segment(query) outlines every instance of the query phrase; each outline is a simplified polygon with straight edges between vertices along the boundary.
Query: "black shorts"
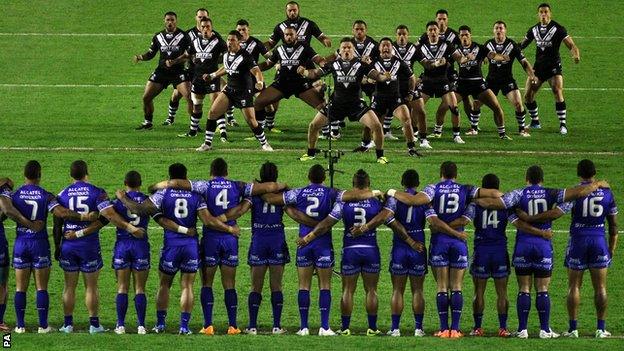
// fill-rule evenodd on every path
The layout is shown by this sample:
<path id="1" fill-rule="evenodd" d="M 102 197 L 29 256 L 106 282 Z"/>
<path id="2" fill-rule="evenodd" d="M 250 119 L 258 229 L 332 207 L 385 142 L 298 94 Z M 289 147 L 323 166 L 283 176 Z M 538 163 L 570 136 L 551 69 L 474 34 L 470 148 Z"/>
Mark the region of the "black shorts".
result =
<path id="1" fill-rule="evenodd" d="M 436 98 L 440 98 L 446 94 L 455 90 L 451 87 L 451 82 L 446 78 L 440 78 L 436 79 L 424 79 L 418 89 L 424 94 L 430 97 Z"/>
<path id="2" fill-rule="evenodd" d="M 250 90 L 235 90 L 228 86 L 227 85 L 223 91 L 223 93 L 228 97 L 230 106 L 232 106 L 239 109 L 253 107 L 253 92 Z"/>
<path id="3" fill-rule="evenodd" d="M 276 80 L 270 86 L 274 88 L 281 92 L 283 96 L 283 98 L 288 99 L 293 95 L 297 97 L 302 93 L 312 88 L 313 88 L 313 82 L 308 80 L 302 81 L 304 82 L 298 81 L 290 82 L 286 81 Z"/>
<path id="4" fill-rule="evenodd" d="M 541 82 L 545 82 L 556 75 L 562 75 L 562 66 L 560 62 L 554 63 L 548 63 L 536 62 L 533 68 L 534 68 L 535 75 Z"/>
<path id="5" fill-rule="evenodd" d="M 393 116 L 395 110 L 400 106 L 405 104 L 405 100 L 400 98 L 394 98 L 382 97 L 372 96 L 372 102 L 370 107 L 379 117 L 383 117 L 387 116 L 389 117 Z"/>
<path id="6" fill-rule="evenodd" d="M 163 85 L 163 88 L 167 88 L 171 84 L 175 88 L 181 83 L 189 81 L 188 76 L 185 71 L 180 69 L 172 70 L 168 70 L 158 67 L 152 74 L 149 78 L 149 81 Z"/>
<path id="7" fill-rule="evenodd" d="M 197 94 L 201 94 L 205 95 L 221 91 L 221 78 L 216 78 L 210 81 L 206 81 L 201 77 L 195 77 L 192 82 L 191 88 L 191 92 Z"/>
<path id="8" fill-rule="evenodd" d="M 476 100 L 480 94 L 488 90 L 488 85 L 484 79 L 474 80 L 463 80 L 459 79 L 457 87 L 457 93 L 464 98 L 471 96 Z"/>
<path id="9" fill-rule="evenodd" d="M 372 96 L 375 90 L 375 84 L 362 84 L 361 87 L 362 92 L 370 99 L 372 99 Z"/>
<path id="10" fill-rule="evenodd" d="M 370 109 L 363 100 L 359 100 L 350 104 L 338 104 L 331 102 L 326 106 L 321 109 L 320 112 L 327 117 L 332 121 L 341 121 L 347 118 L 352 122 L 359 121 L 363 115 L 367 113 Z"/>
<path id="11" fill-rule="evenodd" d="M 496 96 L 500 91 L 505 96 L 512 91 L 519 89 L 517 83 L 514 78 L 509 79 L 505 80 L 487 79 L 487 85 L 492 91 Z"/>

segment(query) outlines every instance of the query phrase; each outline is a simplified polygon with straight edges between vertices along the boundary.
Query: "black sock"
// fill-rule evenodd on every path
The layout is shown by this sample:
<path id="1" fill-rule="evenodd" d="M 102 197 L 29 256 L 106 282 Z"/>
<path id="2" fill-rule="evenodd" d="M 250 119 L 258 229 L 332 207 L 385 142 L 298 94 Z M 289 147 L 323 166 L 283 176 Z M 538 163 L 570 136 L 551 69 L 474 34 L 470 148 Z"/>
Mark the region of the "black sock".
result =
<path id="1" fill-rule="evenodd" d="M 563 102 L 555 102 L 556 112 L 560 122 L 560 125 L 565 126 L 566 124 L 567 111 L 566 110 L 566 105 L 565 101 L 561 101 Z"/>
<path id="2" fill-rule="evenodd" d="M 153 114 L 145 114 L 144 117 L 145 123 L 148 124 L 152 124 L 153 118 Z"/>
<path id="3" fill-rule="evenodd" d="M 212 142 L 217 125 L 217 121 L 213 119 L 208 119 L 206 123 L 205 140 L 205 144 L 208 145 L 212 145 Z"/>
<path id="4" fill-rule="evenodd" d="M 526 107 L 533 122 L 534 121 L 538 121 L 539 119 L 539 111 L 538 106 L 536 101 L 532 101 L 534 102 L 528 102 L 526 103 Z"/>
<path id="5" fill-rule="evenodd" d="M 413 149 L 415 147 L 415 143 L 412 141 L 408 142 L 407 141 L 407 145 L 408 149 Z"/>
<path id="6" fill-rule="evenodd" d="M 382 149 L 376 149 L 376 157 L 379 158 L 384 156 L 384 150 Z"/>
<path id="7" fill-rule="evenodd" d="M 316 149 L 312 148 L 308 148 L 307 155 L 310 156 L 315 156 L 316 152 Z"/>

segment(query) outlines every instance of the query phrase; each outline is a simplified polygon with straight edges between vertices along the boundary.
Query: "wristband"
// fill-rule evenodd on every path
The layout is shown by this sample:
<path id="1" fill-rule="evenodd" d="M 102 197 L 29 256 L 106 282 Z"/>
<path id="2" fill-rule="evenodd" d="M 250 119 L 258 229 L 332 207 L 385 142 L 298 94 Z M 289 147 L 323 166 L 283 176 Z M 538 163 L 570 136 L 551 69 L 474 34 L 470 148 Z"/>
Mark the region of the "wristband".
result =
<path id="1" fill-rule="evenodd" d="M 388 196 L 393 197 L 395 196 L 396 192 L 396 190 L 394 189 L 389 189 L 387 192 Z"/>
<path id="2" fill-rule="evenodd" d="M 188 234 L 188 228 L 183 226 L 178 226 L 177 232 L 178 231 L 180 233 L 184 234 Z"/>
<path id="3" fill-rule="evenodd" d="M 75 232 L 75 236 L 78 238 L 80 238 L 84 236 L 84 230 L 80 229 L 82 230 L 79 230 Z"/>

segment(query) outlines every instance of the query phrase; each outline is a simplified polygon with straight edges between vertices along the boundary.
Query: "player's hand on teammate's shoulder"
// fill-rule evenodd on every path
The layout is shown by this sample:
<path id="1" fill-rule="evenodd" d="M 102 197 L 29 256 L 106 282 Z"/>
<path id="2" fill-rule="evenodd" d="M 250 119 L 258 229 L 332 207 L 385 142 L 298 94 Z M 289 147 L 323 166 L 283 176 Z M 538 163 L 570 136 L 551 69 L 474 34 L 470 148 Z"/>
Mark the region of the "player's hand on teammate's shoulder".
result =
<path id="1" fill-rule="evenodd" d="M 605 180 L 600 180 L 596 182 L 596 186 L 599 188 L 610 188 L 610 187 L 609 183 Z"/>

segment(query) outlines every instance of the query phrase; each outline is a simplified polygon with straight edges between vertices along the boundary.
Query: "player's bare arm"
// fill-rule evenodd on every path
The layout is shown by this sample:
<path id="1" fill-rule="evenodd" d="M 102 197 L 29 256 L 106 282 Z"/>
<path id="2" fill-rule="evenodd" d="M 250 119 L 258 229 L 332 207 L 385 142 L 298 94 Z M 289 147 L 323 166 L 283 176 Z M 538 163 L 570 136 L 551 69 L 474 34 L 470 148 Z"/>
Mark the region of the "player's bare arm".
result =
<path id="1" fill-rule="evenodd" d="M 393 233 L 395 234 L 409 245 L 413 249 L 418 252 L 423 252 L 425 247 L 424 243 L 415 240 L 409 236 L 404 226 L 396 220 L 394 220 L 387 225 L 392 229 Z"/>
<path id="2" fill-rule="evenodd" d="M 360 226 L 355 226 L 350 229 L 351 234 L 355 237 L 363 234 L 369 231 L 374 230 L 382 224 L 392 216 L 393 212 L 385 208 L 384 208 L 374 217 L 369 221 Z"/>
<path id="3" fill-rule="evenodd" d="M 542 223 L 552 221 L 561 217 L 566 213 L 557 207 L 554 208 L 549 210 L 532 216 L 525 212 L 519 208 L 516 209 L 516 215 L 522 220 L 531 223 Z"/>
<path id="4" fill-rule="evenodd" d="M 297 246 L 302 247 L 308 245 L 312 241 L 318 237 L 318 236 L 328 232 L 328 231 L 339 221 L 330 216 L 328 216 L 317 224 L 313 230 L 304 237 L 300 237 L 297 241 Z"/>
<path id="5" fill-rule="evenodd" d="M 454 229 L 452 225 L 446 223 L 437 217 L 433 216 L 434 217 L 427 217 L 427 221 L 431 226 L 434 230 L 448 234 L 456 237 L 461 240 L 466 241 L 468 238 L 468 234 L 465 232 L 461 232 Z M 468 219 L 464 217 L 461 217 L 466 221 Z M 470 221 L 468 220 L 464 225 L 468 224 Z"/>
<path id="6" fill-rule="evenodd" d="M 580 61 L 580 53 L 579 49 L 576 45 L 571 36 L 567 36 L 563 41 L 563 42 L 570 51 L 572 58 L 577 65 Z"/>
<path id="7" fill-rule="evenodd" d="M 42 231 L 45 227 L 46 223 L 42 221 L 30 221 L 19 212 L 12 204 L 11 199 L 0 195 L 0 213 L 2 213 L 17 223 L 26 227 L 36 232 Z"/>
<path id="8" fill-rule="evenodd" d="M 138 203 L 129 198 L 124 190 L 116 190 L 116 196 L 124 205 L 130 212 L 136 214 L 140 216 L 152 215 L 158 212 L 157 208 L 152 202 L 149 198 L 142 202 Z"/>
<path id="9" fill-rule="evenodd" d="M 410 194 L 406 192 L 400 191 L 394 189 L 390 189 L 386 192 L 387 196 L 395 197 L 399 201 L 405 204 L 412 206 L 417 206 L 427 204 L 431 202 L 431 200 L 425 193 L 421 192 L 414 194 Z"/>
<path id="10" fill-rule="evenodd" d="M 585 197 L 589 195 L 593 192 L 600 188 L 610 188 L 610 185 L 604 179 L 599 181 L 595 181 L 589 184 L 574 186 L 576 187 L 566 188 L 565 191 L 564 202 L 566 202 Z"/>
<path id="11" fill-rule="evenodd" d="M 196 236 L 198 233 L 196 228 L 189 228 L 179 225 L 173 221 L 163 216 L 158 217 L 153 219 L 162 227 L 167 230 L 174 232 L 191 236 Z"/>
<path id="12" fill-rule="evenodd" d="M 242 216 L 243 215 L 251 209 L 251 202 L 245 200 L 236 206 L 229 209 L 223 214 L 228 221 L 231 220 L 235 220 Z M 222 216 L 217 217 L 218 218 Z"/>
<path id="13" fill-rule="evenodd" d="M 609 248 L 608 248 L 611 258 L 613 258 L 614 253 L 617 246 L 618 236 L 617 219 L 617 215 L 613 214 L 615 215 L 611 215 L 607 216 L 608 230 L 608 242 Z"/>
<path id="14" fill-rule="evenodd" d="M 135 237 L 140 238 L 144 237 L 146 233 L 143 228 L 137 227 L 126 221 L 111 207 L 108 207 L 99 212 L 114 225 L 118 228 L 123 229 Z M 132 209 L 131 212 L 136 213 Z M 143 201 L 147 202 L 148 200 Z"/>
<path id="15" fill-rule="evenodd" d="M 512 223 L 517 229 L 522 231 L 548 240 L 552 239 L 553 233 L 551 229 L 543 230 L 534 227 L 530 224 L 520 219 L 513 221 Z"/>
<path id="16" fill-rule="evenodd" d="M 198 215 L 203 224 L 212 229 L 228 233 L 234 236 L 238 237 L 240 234 L 240 228 L 237 226 L 230 226 L 222 222 L 216 217 L 212 216 L 207 209 L 203 209 L 198 211 Z"/>
<path id="17" fill-rule="evenodd" d="M 284 209 L 285 213 L 291 218 L 297 222 L 297 223 L 305 225 L 309 227 L 315 227 L 319 222 L 313 219 L 302 212 L 296 209 L 295 207 L 291 206 L 285 206 Z"/>
<path id="18" fill-rule="evenodd" d="M 474 200 L 475 203 L 480 206 L 487 209 L 493 209 L 502 210 L 506 208 L 502 198 L 498 197 L 496 198 L 492 197 L 488 197 L 486 198 L 478 198 Z"/>

